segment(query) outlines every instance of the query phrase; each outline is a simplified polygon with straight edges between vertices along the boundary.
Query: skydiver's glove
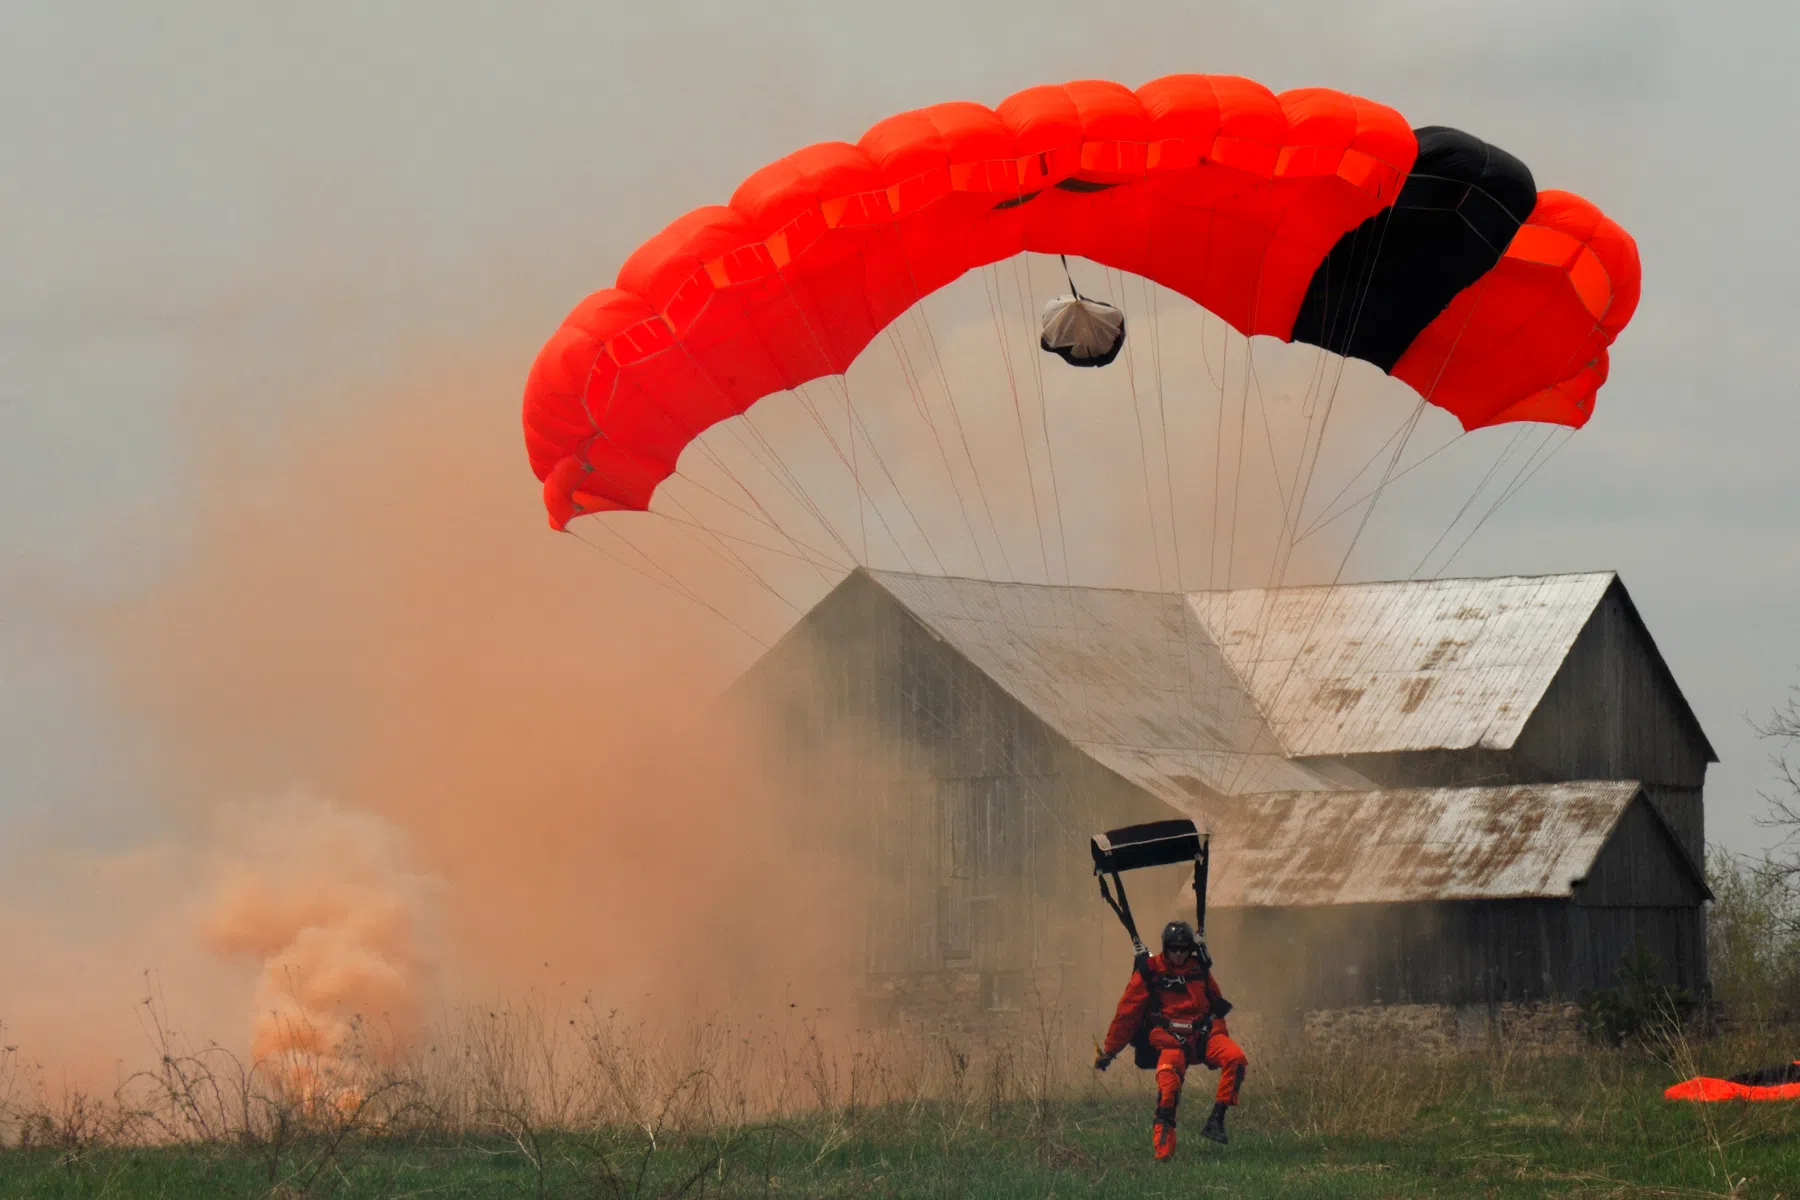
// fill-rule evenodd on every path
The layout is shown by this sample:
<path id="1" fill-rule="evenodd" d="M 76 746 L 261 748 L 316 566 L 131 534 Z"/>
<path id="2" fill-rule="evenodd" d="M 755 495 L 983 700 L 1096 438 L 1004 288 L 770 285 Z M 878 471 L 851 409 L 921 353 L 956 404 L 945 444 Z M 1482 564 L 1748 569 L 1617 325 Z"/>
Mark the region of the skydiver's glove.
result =
<path id="1" fill-rule="evenodd" d="M 1233 1008 L 1233 1004 L 1220 996 L 1213 1001 L 1210 1007 L 1210 1015 L 1215 1018 L 1224 1018 Z"/>
<path id="2" fill-rule="evenodd" d="M 1094 1069 L 1102 1072 L 1106 1071 L 1115 1057 L 1115 1054 L 1099 1053 L 1094 1062 Z"/>

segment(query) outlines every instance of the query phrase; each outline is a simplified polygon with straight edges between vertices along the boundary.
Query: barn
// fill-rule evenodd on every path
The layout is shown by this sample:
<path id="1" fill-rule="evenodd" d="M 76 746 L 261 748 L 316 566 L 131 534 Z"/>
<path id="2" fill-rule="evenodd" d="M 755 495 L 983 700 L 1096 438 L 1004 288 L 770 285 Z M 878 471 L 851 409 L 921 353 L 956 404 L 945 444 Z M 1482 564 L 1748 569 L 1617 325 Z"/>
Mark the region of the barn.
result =
<path id="1" fill-rule="evenodd" d="M 1619 578 L 1613 572 L 1180 593 L 1017 584 L 861 570 L 850 574 L 732 687 L 726 703 L 758 714 L 767 772 L 817 802 L 803 835 L 854 863 L 864 959 L 858 984 L 872 1020 L 980 1020 L 1049 996 L 1076 1013 L 1104 1010 L 1127 963 L 1124 938 L 1096 897 L 1085 840 L 1099 829 L 1177 815 L 1193 817 L 1215 840 L 1209 936 L 1242 1007 L 1287 1016 L 1386 1005 L 1444 1008 L 1564 1002 L 1613 980 L 1621 958 L 1641 945 L 1661 958 L 1669 982 L 1696 990 L 1704 984 L 1704 776 L 1715 755 Z M 1176 868 L 1131 882 L 1146 924 L 1177 912 L 1183 883 Z"/>

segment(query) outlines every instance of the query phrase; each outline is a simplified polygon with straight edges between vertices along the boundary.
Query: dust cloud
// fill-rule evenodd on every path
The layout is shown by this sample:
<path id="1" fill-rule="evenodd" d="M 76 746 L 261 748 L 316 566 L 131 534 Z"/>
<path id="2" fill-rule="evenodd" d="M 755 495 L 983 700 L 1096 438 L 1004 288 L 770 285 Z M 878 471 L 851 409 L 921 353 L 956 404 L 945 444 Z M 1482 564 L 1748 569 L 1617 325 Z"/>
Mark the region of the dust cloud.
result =
<path id="1" fill-rule="evenodd" d="M 544 528 L 508 404 L 511 371 L 462 369 L 381 391 L 355 417 L 292 436 L 274 459 L 216 435 L 202 472 L 201 530 L 183 567 L 108 624 L 124 693 L 154 717 L 162 751 L 199 794 L 228 805 L 282 770 L 331 802 L 261 814 L 240 839 L 286 847 L 292 858 L 239 858 L 223 883 L 204 933 L 215 948 L 264 955 L 261 1006 L 286 987 L 351 990 L 322 1004 L 340 1019 L 355 1004 L 407 1031 L 440 995 L 419 994 L 431 973 L 464 997 L 528 987 L 581 989 L 614 1006 L 652 998 L 659 1012 L 779 993 L 817 963 L 821 875 L 791 861 L 750 755 L 751 736 L 710 710 L 709 700 L 753 650 L 732 627 Z M 442 936 L 428 974 L 413 926 L 428 902 L 396 860 L 403 844 L 431 878 Z"/>
<path id="2" fill-rule="evenodd" d="M 112 704 L 141 727 L 145 799 L 172 814 L 159 865 L 128 916 L 98 922 L 142 931 L 128 960 L 156 968 L 189 1035 L 272 1055 L 301 1047 L 330 1057 L 356 1038 L 401 1047 L 448 1007 L 526 993 L 633 1014 L 673 1030 L 700 1014 L 834 1010 L 833 984 L 862 966 L 855 868 L 794 836 L 832 796 L 789 794 L 762 763 L 757 713 L 726 715 L 714 698 L 852 564 L 991 574 L 1011 547 L 1020 578 L 1170 590 L 1318 574 L 1322 559 L 1277 560 L 1305 444 L 1311 357 L 1293 359 L 1286 392 L 1277 373 L 1253 379 L 1247 344 L 1196 311 L 1165 317 L 1163 346 L 1139 337 L 1126 381 L 1026 368 L 1037 281 L 1027 278 L 1000 333 L 963 312 L 980 281 L 937 303 L 943 355 L 909 326 L 883 359 L 877 346 L 838 392 L 825 382 L 758 407 L 754 443 L 721 426 L 690 451 L 654 514 L 624 514 L 549 532 L 521 449 L 516 400 L 531 347 L 435 343 L 288 388 L 275 426 L 237 412 L 244 375 L 222 367 L 181 408 L 189 451 L 182 512 L 147 511 L 127 534 L 158 528 L 169 562 L 140 589 L 68 615 L 108 666 Z M 143 1050 L 141 1023 L 94 1024 L 81 1075 L 91 1083 Z M 14 997 L 6 1016 L 19 1039 L 66 1050 L 82 1037 L 57 1025 L 53 1001 L 23 1010 Z M 132 1003 L 113 970 L 100 996 L 95 976 L 66 971 L 35 987 L 82 992 L 80 1011 Z M 880 753 L 878 738 L 858 737 L 856 753 Z M 702 497 L 734 499 L 731 519 Z M 1206 459 L 1237 472 L 1222 484 Z"/>
<path id="3" fill-rule="evenodd" d="M 426 978 L 434 881 L 415 870 L 401 832 L 368 813 L 350 812 L 315 797 L 294 795 L 270 805 L 224 812 L 217 880 L 201 927 L 205 943 L 221 956 L 250 958 L 259 965 L 248 1054 L 252 1062 L 268 1063 L 294 1091 L 313 1096 L 331 1087 L 329 1080 L 310 1077 L 347 1063 L 392 1063 L 420 1036 L 430 984 Z"/>

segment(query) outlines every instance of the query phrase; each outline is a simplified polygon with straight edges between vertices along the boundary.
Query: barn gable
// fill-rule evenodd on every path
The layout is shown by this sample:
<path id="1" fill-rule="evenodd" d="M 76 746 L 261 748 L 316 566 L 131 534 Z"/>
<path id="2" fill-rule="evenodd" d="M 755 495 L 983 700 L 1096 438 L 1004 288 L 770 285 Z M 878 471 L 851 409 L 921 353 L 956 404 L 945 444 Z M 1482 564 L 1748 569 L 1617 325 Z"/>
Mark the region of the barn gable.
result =
<path id="1" fill-rule="evenodd" d="M 1562 576 L 1392 582 L 1203 594 L 1197 601 L 1208 629 L 1254 697 L 1287 754 L 1304 759 L 1424 751 L 1511 748 L 1614 578 L 1610 572 Z"/>
<path id="2" fill-rule="evenodd" d="M 1615 577 L 1514 743 L 1517 776 L 1634 778 L 1643 781 L 1651 803 L 1673 830 L 1687 855 L 1697 865 L 1704 860 L 1703 784 L 1707 765 L 1718 759 L 1623 585 Z"/>

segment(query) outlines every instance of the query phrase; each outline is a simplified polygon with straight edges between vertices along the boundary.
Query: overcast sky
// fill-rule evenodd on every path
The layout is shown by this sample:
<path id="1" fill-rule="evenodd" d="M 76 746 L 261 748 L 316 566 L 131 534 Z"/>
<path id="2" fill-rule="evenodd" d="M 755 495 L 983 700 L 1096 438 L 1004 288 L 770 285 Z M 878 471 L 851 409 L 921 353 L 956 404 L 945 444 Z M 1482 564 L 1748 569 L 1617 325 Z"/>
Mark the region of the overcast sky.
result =
<path id="1" fill-rule="evenodd" d="M 1709 836 L 1741 850 L 1754 848 L 1765 752 L 1745 725 L 1800 679 L 1800 474 L 1792 466 L 1800 432 L 1800 289 L 1792 52 L 1800 43 L 1800 7 L 1787 3 L 1375 0 L 1294 4 L 920 0 L 909 3 L 622 3 L 93 4 L 10 0 L 0 11 L 0 840 L 20 853 L 57 813 L 89 811 L 94 790 L 132 754 L 130 715 L 107 703 L 101 665 L 45 611 L 44 596 L 115 595 L 151 585 L 180 549 L 195 499 L 183 484 L 194 451 L 181 397 L 231 395 L 234 419 L 280 434 L 300 404 L 331 406 L 336 382 L 378 371 L 388 345 L 417 335 L 477 344 L 526 368 L 535 349 L 576 298 L 609 281 L 623 255 L 681 210 L 723 199 L 746 173 L 805 142 L 853 137 L 884 114 L 953 97 L 994 103 L 1023 85 L 1095 75 L 1134 83 L 1177 70 L 1247 74 L 1279 88 L 1327 84 L 1385 100 L 1416 122 L 1462 126 L 1525 157 L 1541 183 L 1593 197 L 1638 237 L 1645 267 L 1644 304 L 1618 346 L 1596 418 L 1457 561 L 1466 574 L 1618 568 L 1723 759 L 1709 778 Z M 145 533 L 120 544 L 123 518 Z M 519 448 L 519 488 L 534 489 Z M 516 390 L 492 402 L 516 412 Z"/>

